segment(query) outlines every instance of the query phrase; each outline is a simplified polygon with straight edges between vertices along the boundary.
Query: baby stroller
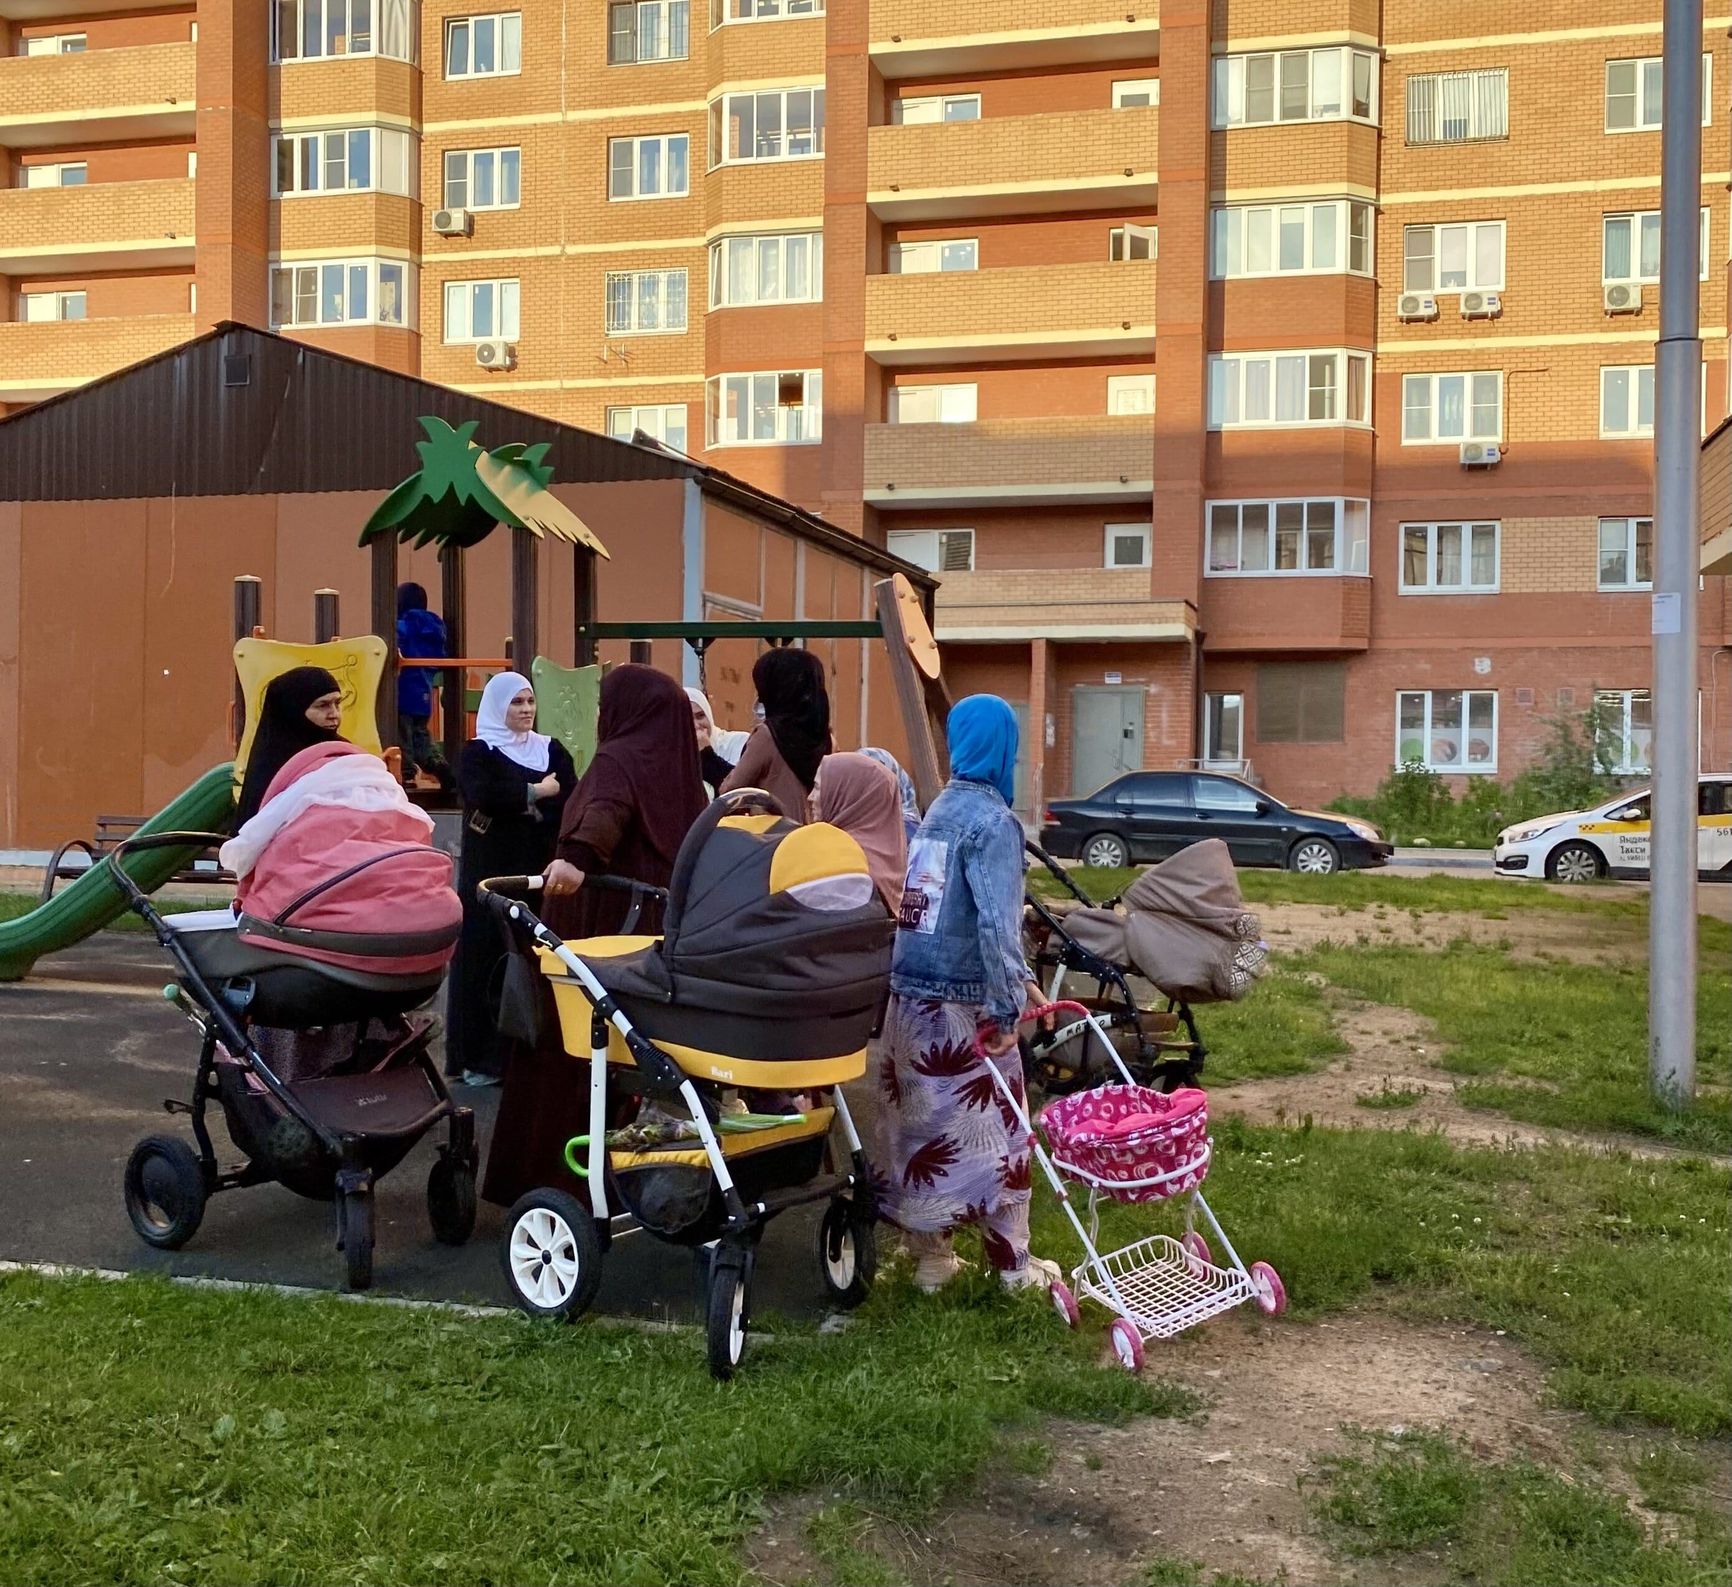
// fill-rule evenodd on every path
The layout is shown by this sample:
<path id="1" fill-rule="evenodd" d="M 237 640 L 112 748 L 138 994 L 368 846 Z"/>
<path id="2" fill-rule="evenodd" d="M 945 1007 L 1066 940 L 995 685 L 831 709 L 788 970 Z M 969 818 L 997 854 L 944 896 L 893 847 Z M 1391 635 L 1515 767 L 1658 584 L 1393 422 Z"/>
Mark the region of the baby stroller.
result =
<path id="1" fill-rule="evenodd" d="M 224 840 L 219 834 L 173 832 L 130 838 L 113 850 L 109 873 L 177 965 L 177 979 L 163 990 L 201 1032 L 201 1047 L 191 1101 L 167 1100 L 166 1111 L 189 1116 L 197 1151 L 177 1136 L 153 1135 L 136 1144 L 125 1169 L 123 1200 L 139 1238 L 159 1249 L 179 1249 L 196 1233 L 211 1194 L 273 1181 L 309 1199 L 335 1201 L 348 1287 L 360 1291 L 371 1284 L 374 1235 L 373 1187 L 436 1123 L 447 1122 L 449 1133 L 428 1178 L 427 1203 L 433 1233 L 452 1246 L 468 1240 L 476 1214 L 474 1125 L 471 1109 L 454 1105 L 428 1052 L 432 1023 L 403 1019 L 437 992 L 461 922 L 391 935 L 322 931 L 297 922 L 315 917 L 321 900 L 363 885 L 354 866 L 267 920 L 223 910 L 163 916 L 119 863 L 128 853 L 152 847 L 201 849 Z M 285 1078 L 268 1052 L 272 1035 L 351 1026 L 340 1050 L 308 1077 Z M 205 1112 L 214 1098 L 246 1162 L 220 1169 Z M 432 855 L 449 866 L 449 857 L 427 848 L 416 852 L 419 867 Z M 375 862 L 402 864 L 402 850 Z M 400 972 L 378 967 L 395 959 L 406 967 Z"/>
<path id="2" fill-rule="evenodd" d="M 742 1359 L 756 1246 L 768 1220 L 793 1206 L 828 1201 L 819 1236 L 820 1275 L 832 1301 L 848 1308 L 865 1300 L 875 1276 L 875 1205 L 867 1161 L 840 1087 L 865 1072 L 866 1048 L 886 997 L 893 923 L 876 896 L 860 846 L 833 826 L 789 823 L 768 794 L 742 788 L 715 801 L 688 833 L 673 868 L 661 938 L 627 934 L 562 942 L 520 900 L 541 878 L 495 878 L 480 887 L 549 983 L 564 1050 L 589 1062 L 588 1129 L 565 1146 L 566 1164 L 583 1183 L 583 1200 L 555 1186 L 531 1190 L 509 1210 L 500 1252 L 514 1303 L 532 1315 L 575 1318 L 593 1302 L 616 1216 L 673 1244 L 713 1247 L 705 1306 L 709 1367 L 718 1379 L 729 1379 Z M 828 1094 L 827 1104 L 760 1112 L 731 1112 L 723 1089 Z M 849 1164 L 839 1169 L 829 1154 L 832 1122 L 841 1123 Z M 585 882 L 650 892 L 640 884 L 591 876 Z"/>
<path id="3" fill-rule="evenodd" d="M 1055 1001 L 1066 993 L 1066 977 L 1073 974 L 1095 982 L 1095 993 L 1072 1004 L 1096 1018 L 1107 1034 L 1106 1044 L 1138 1084 L 1165 1091 L 1196 1085 L 1207 1055 L 1191 1005 L 1240 998 L 1260 970 L 1264 956 L 1258 919 L 1245 911 L 1226 844 L 1212 839 L 1196 843 L 1143 872 L 1121 896 L 1096 903 L 1065 868 L 1032 841 L 1026 846 L 1080 907 L 1056 910 L 1031 890 L 1025 895 L 1025 942 L 1031 965 Z M 1049 1095 L 1062 1095 L 1111 1077 L 1100 1044 L 1091 1044 L 1088 1023 L 1079 1016 L 1039 1027 L 1022 1043 L 1027 1077 Z M 1153 1002 L 1138 1000 L 1131 978 L 1148 981 L 1159 995 Z"/>

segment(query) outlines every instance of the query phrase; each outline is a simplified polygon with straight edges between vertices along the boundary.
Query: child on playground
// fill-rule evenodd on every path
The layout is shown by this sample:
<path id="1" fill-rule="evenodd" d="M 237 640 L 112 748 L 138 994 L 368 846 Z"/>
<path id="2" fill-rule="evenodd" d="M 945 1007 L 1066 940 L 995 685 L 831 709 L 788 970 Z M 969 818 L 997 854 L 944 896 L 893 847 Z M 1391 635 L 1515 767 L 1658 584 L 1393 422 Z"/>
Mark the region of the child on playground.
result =
<path id="1" fill-rule="evenodd" d="M 413 787 L 418 769 L 424 769 L 437 778 L 440 788 L 449 793 L 457 782 L 440 746 L 430 734 L 434 674 L 426 667 L 402 667 L 398 674 L 399 735 L 402 748 L 402 778 L 405 785 Z M 448 638 L 442 617 L 428 609 L 426 589 L 417 582 L 403 582 L 397 589 L 397 638 L 399 654 L 406 658 L 431 658 L 447 655 Z"/>

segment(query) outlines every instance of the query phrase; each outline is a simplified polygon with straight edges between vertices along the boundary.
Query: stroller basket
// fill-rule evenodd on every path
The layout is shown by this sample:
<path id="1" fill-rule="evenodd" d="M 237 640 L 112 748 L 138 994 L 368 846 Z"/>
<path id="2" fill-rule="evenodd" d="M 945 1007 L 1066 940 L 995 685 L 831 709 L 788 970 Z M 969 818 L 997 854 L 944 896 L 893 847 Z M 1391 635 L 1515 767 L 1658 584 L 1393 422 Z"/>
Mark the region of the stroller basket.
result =
<path id="1" fill-rule="evenodd" d="M 1079 1293 L 1128 1318 L 1145 1338 L 1169 1338 L 1257 1297 L 1251 1277 L 1232 1268 L 1223 1268 L 1203 1259 L 1170 1236 L 1157 1234 L 1128 1246 L 1103 1253 L 1083 1263 L 1073 1275 Z"/>
<path id="2" fill-rule="evenodd" d="M 1183 1194 L 1203 1183 L 1211 1157 L 1206 1100 L 1203 1092 L 1191 1089 L 1163 1095 L 1144 1087 L 1120 1084 L 1074 1094 L 1050 1102 L 1040 1117 L 1060 1169 L 1068 1175 L 1123 1202 L 1150 1202 Z M 1127 1121 L 1148 1120 L 1142 1127 L 1126 1128 Z"/>

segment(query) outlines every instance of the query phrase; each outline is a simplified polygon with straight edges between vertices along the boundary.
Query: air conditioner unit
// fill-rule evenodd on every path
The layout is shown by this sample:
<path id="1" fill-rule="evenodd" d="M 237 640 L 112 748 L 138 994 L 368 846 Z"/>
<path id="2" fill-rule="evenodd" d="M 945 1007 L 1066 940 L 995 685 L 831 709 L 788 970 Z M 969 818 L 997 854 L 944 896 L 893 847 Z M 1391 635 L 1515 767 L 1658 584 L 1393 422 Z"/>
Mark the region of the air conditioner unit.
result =
<path id="1" fill-rule="evenodd" d="M 1642 307 L 1642 291 L 1639 283 L 1618 283 L 1604 286 L 1603 291 L 1604 312 L 1609 315 L 1615 314 L 1638 313 Z"/>
<path id="2" fill-rule="evenodd" d="M 1398 299 L 1397 318 L 1404 322 L 1436 320 L 1439 314 L 1435 296 L 1418 293 L 1405 293 Z"/>
<path id="3" fill-rule="evenodd" d="M 473 213 L 466 208 L 436 209 L 432 215 L 432 229 L 436 234 L 444 236 L 471 236 L 473 229 Z"/>
<path id="4" fill-rule="evenodd" d="M 1471 468 L 1485 468 L 1497 466 L 1501 461 L 1501 447 L 1495 443 L 1473 442 L 1461 443 L 1459 451 L 1459 460 L 1462 467 Z"/>
<path id="5" fill-rule="evenodd" d="M 506 340 L 495 339 L 478 342 L 475 347 L 475 360 L 478 366 L 485 369 L 508 370 L 516 367 L 515 346 Z"/>
<path id="6" fill-rule="evenodd" d="M 1463 319 L 1494 318 L 1501 314 L 1501 299 L 1499 294 L 1475 291 L 1462 293 L 1460 300 L 1460 314 Z"/>

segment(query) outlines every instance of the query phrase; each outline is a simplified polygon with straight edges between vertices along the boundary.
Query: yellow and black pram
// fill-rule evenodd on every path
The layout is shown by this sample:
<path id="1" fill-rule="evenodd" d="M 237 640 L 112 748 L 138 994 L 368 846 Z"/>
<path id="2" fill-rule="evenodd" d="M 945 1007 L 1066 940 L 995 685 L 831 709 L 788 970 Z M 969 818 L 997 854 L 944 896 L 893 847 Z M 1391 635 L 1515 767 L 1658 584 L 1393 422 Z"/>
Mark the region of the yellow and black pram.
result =
<path id="1" fill-rule="evenodd" d="M 706 1313 L 710 1370 L 724 1379 L 738 1366 L 747 1327 L 754 1251 L 766 1221 L 789 1207 L 829 1200 L 820 1231 L 820 1265 L 826 1290 L 839 1305 L 857 1305 L 869 1292 L 875 1269 L 875 1206 L 866 1159 L 841 1088 L 864 1072 L 867 1044 L 885 1000 L 894 925 L 873 888 L 863 852 L 852 838 L 828 824 L 793 825 L 761 790 L 738 790 L 715 801 L 689 832 L 673 867 L 661 937 L 623 935 L 561 942 L 521 901 L 541 878 L 496 878 L 480 888 L 550 982 L 562 1043 L 572 1057 L 589 1056 L 588 1130 L 566 1145 L 566 1163 L 581 1180 L 589 1203 L 555 1186 L 531 1190 L 507 1214 L 501 1257 L 512 1299 L 529 1314 L 573 1318 L 592 1303 L 615 1219 L 626 1219 L 667 1241 L 712 1247 Z M 847 1144 L 847 1166 L 836 1165 L 829 1141 L 838 1122 Z M 743 1111 L 739 1093 L 772 1093 L 765 1111 Z M 806 1093 L 828 1094 L 826 1106 L 806 1105 Z"/>

